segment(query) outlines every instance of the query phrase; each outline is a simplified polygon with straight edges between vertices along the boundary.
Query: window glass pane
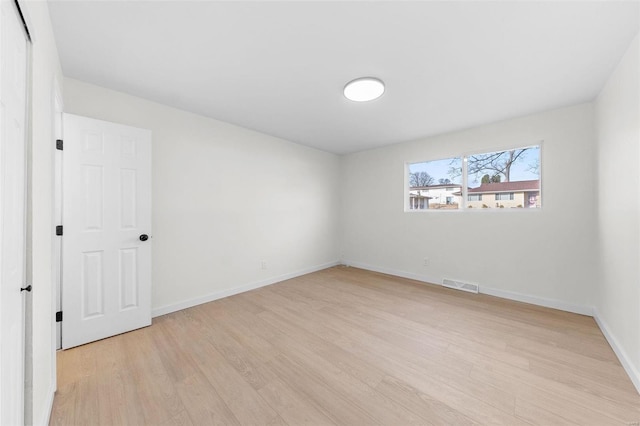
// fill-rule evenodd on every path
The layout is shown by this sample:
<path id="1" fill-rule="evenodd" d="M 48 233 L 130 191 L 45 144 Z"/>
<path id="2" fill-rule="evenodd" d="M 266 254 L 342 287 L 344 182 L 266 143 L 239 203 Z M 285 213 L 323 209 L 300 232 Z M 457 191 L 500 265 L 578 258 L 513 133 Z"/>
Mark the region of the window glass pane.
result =
<path id="1" fill-rule="evenodd" d="M 540 183 L 540 146 L 529 147 L 471 155 L 467 156 L 467 172 L 468 198 L 467 207 L 472 208 L 539 208 L 541 204 Z M 474 196 L 482 196 L 477 201 Z"/>
<path id="2" fill-rule="evenodd" d="M 429 209 L 446 210 L 453 210 L 461 208 L 462 200 L 462 158 L 451 158 L 447 159 L 408 164 L 409 182 L 409 210 L 425 210 Z"/>
<path id="3" fill-rule="evenodd" d="M 495 198 L 497 199 L 495 200 L 514 200 L 514 193 L 512 192 L 508 193 L 497 193 Z"/>

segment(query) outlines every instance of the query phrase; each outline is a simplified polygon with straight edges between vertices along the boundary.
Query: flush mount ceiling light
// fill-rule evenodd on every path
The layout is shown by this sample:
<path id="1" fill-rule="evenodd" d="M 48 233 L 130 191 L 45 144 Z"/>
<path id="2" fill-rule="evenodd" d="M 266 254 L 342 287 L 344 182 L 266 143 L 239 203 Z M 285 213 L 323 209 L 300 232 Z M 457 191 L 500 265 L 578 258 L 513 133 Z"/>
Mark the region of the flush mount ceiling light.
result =
<path id="1" fill-rule="evenodd" d="M 379 98 L 384 93 L 385 89 L 384 83 L 379 79 L 372 77 L 362 77 L 364 78 L 359 78 L 352 81 L 347 84 L 344 89 L 344 96 L 348 99 L 357 102 L 364 102 L 373 100 Z"/>

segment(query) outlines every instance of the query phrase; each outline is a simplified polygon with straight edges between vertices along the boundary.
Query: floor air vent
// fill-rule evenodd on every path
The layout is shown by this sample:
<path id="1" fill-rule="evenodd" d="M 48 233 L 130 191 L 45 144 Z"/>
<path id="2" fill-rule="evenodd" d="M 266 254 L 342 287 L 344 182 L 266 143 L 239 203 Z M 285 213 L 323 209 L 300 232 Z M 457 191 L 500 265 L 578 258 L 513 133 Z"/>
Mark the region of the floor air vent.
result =
<path id="1" fill-rule="evenodd" d="M 477 294 L 479 291 L 479 286 L 476 284 L 469 283 L 448 279 L 443 279 L 443 286 L 454 289 L 460 290 Z"/>

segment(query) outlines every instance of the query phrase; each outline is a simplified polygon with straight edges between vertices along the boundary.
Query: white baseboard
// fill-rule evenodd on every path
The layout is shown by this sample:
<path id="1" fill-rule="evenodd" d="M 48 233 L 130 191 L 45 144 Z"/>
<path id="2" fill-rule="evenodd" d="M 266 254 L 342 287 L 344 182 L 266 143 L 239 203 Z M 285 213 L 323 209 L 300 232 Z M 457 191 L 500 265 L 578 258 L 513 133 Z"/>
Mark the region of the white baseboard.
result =
<path id="1" fill-rule="evenodd" d="M 511 300 L 528 303 L 541 306 L 589 316 L 592 316 L 593 310 L 591 306 L 586 306 L 568 303 L 552 299 L 548 299 L 519 293 L 486 287 L 479 285 L 479 293 Z M 419 281 L 437 285 L 441 285 L 443 277 L 435 276 L 421 275 L 404 271 L 400 271 L 388 268 L 374 266 L 359 262 L 343 261 L 343 264 L 363 269 L 387 274 Z"/>
<path id="2" fill-rule="evenodd" d="M 510 291 L 480 286 L 480 293 L 497 297 L 531 304 L 539 306 L 551 308 L 564 311 L 589 316 L 593 316 L 593 307 L 589 306 L 570 303 L 553 299 L 549 299 Z"/>
<path id="3" fill-rule="evenodd" d="M 355 261 L 349 261 L 345 260 L 340 263 L 346 266 L 350 266 L 375 272 L 377 272 L 395 276 L 414 280 L 419 281 L 430 284 L 439 285 L 438 283 L 442 282 L 442 278 L 434 276 L 421 275 L 409 272 L 391 269 L 389 268 L 375 266 Z"/>
<path id="4" fill-rule="evenodd" d="M 606 323 L 599 314 L 598 310 L 594 306 L 593 311 L 593 316 L 600 329 L 627 373 L 639 394 L 640 394 L 640 371 L 635 367 L 631 361 L 631 359 L 615 337 Z"/>
<path id="5" fill-rule="evenodd" d="M 53 406 L 56 388 L 55 383 L 51 383 L 47 394 L 47 398 L 44 411 L 41 415 L 41 418 L 39 422 L 34 422 L 34 425 L 40 425 L 45 426 L 49 425 Z"/>
<path id="6" fill-rule="evenodd" d="M 152 317 L 155 317 L 167 314 L 230 296 L 266 286 L 328 268 L 339 265 L 341 262 L 334 261 L 290 273 L 243 285 L 229 289 L 219 291 L 195 298 L 164 306 L 152 309 Z"/>

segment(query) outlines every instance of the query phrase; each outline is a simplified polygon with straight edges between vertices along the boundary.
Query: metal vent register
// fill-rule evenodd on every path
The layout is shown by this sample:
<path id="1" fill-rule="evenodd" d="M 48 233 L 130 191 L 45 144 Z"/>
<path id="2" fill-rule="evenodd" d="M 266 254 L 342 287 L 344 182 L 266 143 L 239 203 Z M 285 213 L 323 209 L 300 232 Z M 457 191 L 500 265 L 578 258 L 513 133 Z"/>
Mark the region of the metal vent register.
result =
<path id="1" fill-rule="evenodd" d="M 443 279 L 443 286 L 450 288 L 478 294 L 479 290 L 479 286 L 476 284 L 459 281 L 448 279 Z"/>

